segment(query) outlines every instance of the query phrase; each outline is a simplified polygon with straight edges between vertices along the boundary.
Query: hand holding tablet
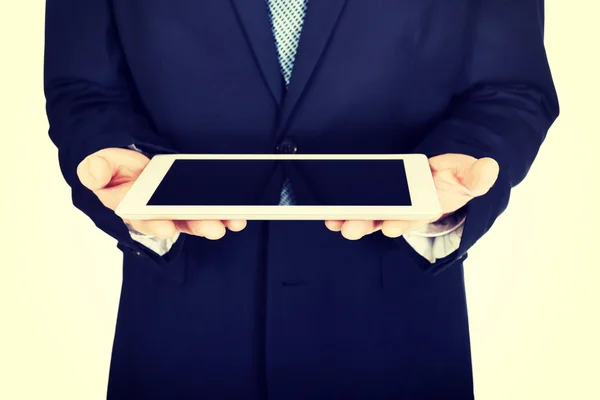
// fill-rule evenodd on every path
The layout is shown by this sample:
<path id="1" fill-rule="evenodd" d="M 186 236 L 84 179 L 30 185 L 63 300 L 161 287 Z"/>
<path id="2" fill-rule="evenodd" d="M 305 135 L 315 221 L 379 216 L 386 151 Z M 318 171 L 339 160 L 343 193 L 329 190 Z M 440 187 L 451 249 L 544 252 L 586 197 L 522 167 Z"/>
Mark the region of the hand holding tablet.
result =
<path id="1" fill-rule="evenodd" d="M 450 153 L 436 156 L 428 160 L 443 214 L 441 218 L 451 214 L 460 209 L 473 199 L 487 193 L 496 181 L 499 173 L 499 166 L 497 162 L 490 158 L 477 159 L 467 155 Z M 342 220 L 326 221 L 326 225 L 330 230 L 341 233 L 346 239 L 358 239 L 364 236 L 380 230 L 387 237 L 398 237 L 418 230 L 435 221 L 425 219 L 421 220 L 372 220 L 368 221 Z"/>
<path id="2" fill-rule="evenodd" d="M 118 148 L 107 148 L 90 155 L 79 164 L 77 171 L 78 176 L 82 184 L 93 192 L 106 207 L 115 210 L 150 161 L 147 157 L 135 151 Z M 178 231 L 211 239 L 219 239 L 225 234 L 227 229 L 234 231 L 241 231 L 246 225 L 246 221 L 226 221 L 214 220 L 192 221 L 180 220 L 176 221 L 166 220 L 129 220 L 125 218 L 124 221 L 134 229 L 144 234 L 166 239 L 174 236 Z"/>

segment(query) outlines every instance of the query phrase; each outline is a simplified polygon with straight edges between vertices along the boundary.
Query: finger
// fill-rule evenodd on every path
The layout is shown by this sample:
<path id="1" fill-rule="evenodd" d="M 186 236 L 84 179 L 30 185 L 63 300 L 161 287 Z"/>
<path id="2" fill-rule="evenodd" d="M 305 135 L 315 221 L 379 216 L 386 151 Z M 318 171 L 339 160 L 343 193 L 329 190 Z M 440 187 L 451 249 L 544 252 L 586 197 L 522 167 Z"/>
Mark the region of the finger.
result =
<path id="1" fill-rule="evenodd" d="M 342 226 L 341 231 L 343 237 L 350 240 L 357 240 L 370 233 L 375 229 L 375 221 L 345 221 Z"/>
<path id="2" fill-rule="evenodd" d="M 138 220 L 127 220 L 127 223 L 134 229 L 139 232 L 144 234 L 154 236 L 163 239 L 168 239 L 173 237 L 177 233 L 177 229 L 173 221 L 165 220 L 150 220 L 146 221 Z"/>
<path id="3" fill-rule="evenodd" d="M 190 233 L 197 236 L 201 236 L 211 240 L 217 240 L 223 237 L 226 233 L 226 228 L 224 224 L 220 221 L 214 220 L 204 220 L 200 221 L 188 221 L 187 226 Z"/>
<path id="4" fill-rule="evenodd" d="M 109 164 L 114 177 L 117 173 L 122 174 L 137 176 L 146 167 L 149 162 L 149 158 L 139 152 L 131 150 L 119 148 L 107 148 L 99 151 L 94 154 L 95 155 L 103 157 Z"/>
<path id="5" fill-rule="evenodd" d="M 149 162 L 149 158 L 138 152 L 131 150 L 116 148 L 107 148 L 99 151 L 85 158 L 77 167 L 77 173 L 82 184 L 91 190 L 97 190 L 105 187 L 110 183 L 119 184 L 122 182 L 112 182 L 113 178 L 117 177 L 136 178 Z"/>
<path id="6" fill-rule="evenodd" d="M 234 232 L 238 232 L 244 229 L 247 225 L 247 221 L 243 220 L 230 220 L 226 221 L 222 221 L 225 226 L 225 227 Z"/>
<path id="7" fill-rule="evenodd" d="M 173 222 L 177 230 L 177 231 L 191 235 L 195 235 L 192 231 L 189 226 L 189 221 L 183 220 L 174 220 Z"/>
<path id="8" fill-rule="evenodd" d="M 462 179 L 462 184 L 471 191 L 472 196 L 481 196 L 488 192 L 498 178 L 499 170 L 499 166 L 497 162 L 490 158 L 482 158 L 473 163 L 473 164 L 465 174 Z"/>
<path id="9" fill-rule="evenodd" d="M 381 228 L 382 233 L 386 236 L 392 238 L 397 238 L 423 224 L 423 222 L 411 221 L 403 221 L 389 220 L 383 222 Z"/>
<path id="10" fill-rule="evenodd" d="M 325 224 L 328 229 L 335 232 L 340 232 L 344 223 L 344 221 L 338 220 L 328 220 L 324 222 L 326 223 Z"/>
<path id="11" fill-rule="evenodd" d="M 430 168 L 434 171 L 448 170 L 456 174 L 460 171 L 462 167 L 467 165 L 472 165 L 477 159 L 471 156 L 465 155 L 463 154 L 451 153 L 431 157 L 429 160 Z"/>
<path id="12" fill-rule="evenodd" d="M 130 189 L 134 182 L 129 182 L 117 186 L 104 188 L 94 191 L 94 193 L 98 198 L 104 206 L 114 211 Z"/>
<path id="13" fill-rule="evenodd" d="M 93 191 L 101 189 L 108 185 L 113 175 L 110 163 L 102 156 L 94 154 L 83 160 L 79 165 L 77 169 L 77 174 L 82 184 L 87 188 Z"/>

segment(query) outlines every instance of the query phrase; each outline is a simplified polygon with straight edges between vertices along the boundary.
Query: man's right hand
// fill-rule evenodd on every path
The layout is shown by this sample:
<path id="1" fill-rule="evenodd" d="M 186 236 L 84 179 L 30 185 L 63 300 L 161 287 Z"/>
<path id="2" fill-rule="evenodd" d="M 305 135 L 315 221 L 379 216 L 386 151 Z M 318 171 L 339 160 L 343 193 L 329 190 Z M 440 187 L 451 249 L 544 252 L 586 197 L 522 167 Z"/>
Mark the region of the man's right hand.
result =
<path id="1" fill-rule="evenodd" d="M 82 184 L 93 192 L 105 206 L 114 211 L 143 170 L 149 162 L 149 158 L 136 151 L 118 148 L 108 148 L 99 151 L 85 158 L 78 166 L 77 173 Z M 214 240 L 222 238 L 228 229 L 232 231 L 240 231 L 245 228 L 247 222 L 242 220 L 230 221 L 209 220 L 193 221 L 147 220 L 126 220 L 125 222 L 139 232 L 164 239 L 172 238 L 178 231 Z"/>

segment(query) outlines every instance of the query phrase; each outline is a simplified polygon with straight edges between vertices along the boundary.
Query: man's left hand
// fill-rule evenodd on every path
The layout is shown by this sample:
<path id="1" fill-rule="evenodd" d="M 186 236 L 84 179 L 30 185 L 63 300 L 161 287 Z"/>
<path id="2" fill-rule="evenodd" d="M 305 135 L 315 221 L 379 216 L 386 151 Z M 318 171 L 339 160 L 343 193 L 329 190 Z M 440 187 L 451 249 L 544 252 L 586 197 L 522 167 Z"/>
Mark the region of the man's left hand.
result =
<path id="1" fill-rule="evenodd" d="M 449 215 L 462 207 L 475 197 L 481 196 L 488 192 L 495 182 L 499 173 L 499 166 L 497 162 L 490 158 L 477 159 L 463 154 L 445 154 L 430 158 L 429 162 L 443 214 L 431 220 L 404 221 L 400 220 L 372 221 L 349 220 L 345 221 L 325 221 L 326 226 L 332 231 L 339 232 L 346 238 L 350 240 L 357 240 L 368 234 L 381 230 L 384 235 L 393 238 L 412 232 Z"/>

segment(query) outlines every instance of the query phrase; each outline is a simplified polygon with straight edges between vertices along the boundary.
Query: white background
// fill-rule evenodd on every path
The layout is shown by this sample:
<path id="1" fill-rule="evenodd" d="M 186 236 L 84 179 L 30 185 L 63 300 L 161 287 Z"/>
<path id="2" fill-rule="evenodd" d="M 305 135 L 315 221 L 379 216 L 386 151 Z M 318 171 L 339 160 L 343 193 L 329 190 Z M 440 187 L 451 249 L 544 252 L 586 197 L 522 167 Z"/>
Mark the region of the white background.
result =
<path id="1" fill-rule="evenodd" d="M 547 47 L 563 110 L 527 179 L 514 192 L 509 209 L 471 252 L 466 266 L 477 399 L 502 400 L 600 399 L 600 389 L 597 384 L 600 367 L 600 269 L 598 166 L 600 99 L 600 30 L 597 26 L 600 7 L 592 0 L 547 0 Z M 104 398 L 120 284 L 121 256 L 113 240 L 99 231 L 88 218 L 71 206 L 70 193 L 59 172 L 56 150 L 48 138 L 42 86 L 44 2 L 40 0 L 1 1 L 0 10 L 0 155 L 2 182 L 0 193 L 0 398 L 10 400 L 30 399 L 91 400 Z"/>

